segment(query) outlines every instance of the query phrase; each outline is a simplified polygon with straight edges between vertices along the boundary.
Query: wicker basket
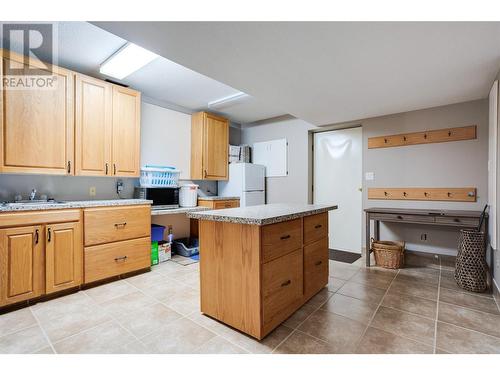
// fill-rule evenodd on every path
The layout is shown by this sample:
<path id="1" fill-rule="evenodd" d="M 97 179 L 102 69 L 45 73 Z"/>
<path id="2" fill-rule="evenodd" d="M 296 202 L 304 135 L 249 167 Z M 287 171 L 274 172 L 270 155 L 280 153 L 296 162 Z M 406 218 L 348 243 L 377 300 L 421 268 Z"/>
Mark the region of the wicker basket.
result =
<path id="1" fill-rule="evenodd" d="M 372 239 L 371 245 L 371 249 L 374 253 L 376 265 L 384 268 L 397 269 L 402 268 L 404 264 L 404 259 L 405 241 L 376 241 Z"/>
<path id="2" fill-rule="evenodd" d="M 484 292 L 487 288 L 487 269 L 485 243 L 485 233 L 473 230 L 460 230 L 459 245 L 454 276 L 457 283 L 463 289 L 474 292 Z"/>

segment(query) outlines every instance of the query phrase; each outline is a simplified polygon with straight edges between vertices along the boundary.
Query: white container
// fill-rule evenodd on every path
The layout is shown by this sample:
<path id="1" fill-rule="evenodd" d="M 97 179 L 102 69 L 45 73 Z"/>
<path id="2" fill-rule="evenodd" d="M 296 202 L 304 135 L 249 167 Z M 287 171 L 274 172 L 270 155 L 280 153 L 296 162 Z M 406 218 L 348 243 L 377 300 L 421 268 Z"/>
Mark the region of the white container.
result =
<path id="1" fill-rule="evenodd" d="M 179 196 L 179 205 L 182 207 L 196 207 L 197 205 L 198 193 L 198 185 L 194 184 L 185 184 L 180 187 Z"/>

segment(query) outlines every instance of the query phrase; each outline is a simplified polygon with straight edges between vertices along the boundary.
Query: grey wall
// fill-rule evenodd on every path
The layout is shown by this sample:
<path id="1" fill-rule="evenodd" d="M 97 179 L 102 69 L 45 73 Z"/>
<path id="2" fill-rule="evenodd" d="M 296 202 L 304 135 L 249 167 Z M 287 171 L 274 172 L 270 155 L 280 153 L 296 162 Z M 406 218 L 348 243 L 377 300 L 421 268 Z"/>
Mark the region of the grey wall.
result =
<path id="1" fill-rule="evenodd" d="M 363 178 L 365 172 L 375 172 L 374 181 L 363 181 L 363 208 L 374 206 L 481 210 L 487 199 L 488 106 L 487 99 L 356 121 L 352 124 L 361 124 L 363 129 Z M 289 143 L 288 155 L 289 177 L 267 178 L 267 202 L 308 202 L 311 154 L 309 146 L 309 131 L 317 128 L 310 124 L 298 119 L 284 119 L 265 124 L 242 128 L 242 143 L 250 143 L 286 137 Z M 478 187 L 478 203 L 376 201 L 367 199 L 367 187 L 397 187 Z M 473 124 L 478 125 L 478 136 L 476 140 L 373 150 L 367 150 L 367 138 L 374 136 L 441 128 L 464 126 Z M 387 239 L 405 238 L 410 249 L 447 254 L 455 254 L 458 235 L 457 230 L 427 226 L 393 224 L 382 226 L 381 235 Z M 419 241 L 422 233 L 427 233 L 427 242 Z M 343 126 L 349 124 L 337 124 Z"/>
<path id="2" fill-rule="evenodd" d="M 372 181 L 363 180 L 363 207 L 403 207 L 408 208 L 481 210 L 487 202 L 487 184 L 488 174 L 487 170 L 488 150 L 488 100 L 481 100 L 368 119 L 360 121 L 363 128 L 363 176 L 367 172 L 374 172 L 376 178 Z M 381 236 L 386 239 L 406 239 L 409 249 L 455 255 L 458 235 L 457 230 L 419 225 L 382 225 Z M 368 200 L 367 191 L 369 187 L 476 187 L 478 196 L 477 203 L 450 202 Z M 477 140 L 377 149 L 367 149 L 368 137 L 443 128 L 465 126 L 477 124 Z M 427 233 L 427 241 L 420 241 L 421 233 Z"/>
<path id="3" fill-rule="evenodd" d="M 497 238 L 497 249 L 492 252 L 493 260 L 492 258 L 493 266 L 493 270 L 494 280 L 496 284 L 496 288 L 500 291 L 500 253 L 499 238 Z M 496 217 L 497 223 L 497 237 L 500 233 L 500 187 L 499 189 L 500 181 L 500 160 L 497 160 L 497 199 L 496 197 L 497 205 Z M 500 147 L 500 131 L 497 131 L 497 147 Z M 498 130 L 500 127 L 500 114 L 497 119 L 498 123 L 497 126 Z M 500 81 L 500 71 L 495 79 Z M 500 112 L 500 105 L 498 105 L 498 109 Z"/>
<path id="4" fill-rule="evenodd" d="M 16 194 L 22 194 L 25 199 L 31 190 L 36 187 L 38 195 L 44 194 L 59 200 L 76 200 L 99 199 L 118 199 L 116 192 L 116 182 L 119 178 L 103 177 L 57 176 L 39 175 L 26 175 L 0 174 L 0 201 L 9 201 L 13 200 Z M 129 198 L 133 196 L 134 184 L 139 180 L 130 178 L 123 178 L 124 190 L 122 194 L 122 198 Z M 96 197 L 90 197 L 89 191 L 90 187 L 96 187 Z"/>
<path id="5" fill-rule="evenodd" d="M 293 118 L 286 118 L 273 122 L 246 127 L 242 129 L 242 143 L 249 144 L 256 142 L 285 138 L 288 140 L 288 176 L 284 177 L 271 177 L 266 179 L 266 199 L 267 203 L 280 203 L 284 202 L 303 203 L 308 203 L 308 172 L 309 168 L 308 161 L 308 131 L 316 127 L 306 122 Z"/>

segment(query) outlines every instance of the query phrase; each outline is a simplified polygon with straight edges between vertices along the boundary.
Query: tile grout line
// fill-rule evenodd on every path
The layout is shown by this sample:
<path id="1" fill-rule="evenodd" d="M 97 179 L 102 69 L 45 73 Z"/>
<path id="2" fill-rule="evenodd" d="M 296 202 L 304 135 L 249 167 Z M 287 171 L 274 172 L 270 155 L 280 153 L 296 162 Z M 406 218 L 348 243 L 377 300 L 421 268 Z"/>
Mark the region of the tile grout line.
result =
<path id="1" fill-rule="evenodd" d="M 50 348 L 52 349 L 53 353 L 57 354 L 57 352 L 53 344 L 42 325 L 40 321 L 30 306 L 29 309 L 31 313 L 36 321 L 38 325 L 38 326 L 42 332 L 43 335 L 49 344 Z M 44 348 L 41 348 L 37 350 L 40 350 Z M 34 353 L 37 351 L 33 352 Z"/>
<path id="2" fill-rule="evenodd" d="M 323 303 L 319 304 L 317 308 L 313 311 L 300 323 L 280 342 L 271 352 L 272 355 L 290 336 L 291 336 L 297 331 L 301 333 L 304 333 L 309 336 L 313 338 L 318 339 L 326 343 L 329 343 L 326 341 L 306 333 L 298 329 L 313 315 L 313 314 L 320 310 L 322 306 L 336 294 L 340 288 L 335 292 L 333 292 L 331 296 L 326 300 Z M 358 267 L 358 270 L 347 280 L 343 280 L 345 281 L 343 285 L 344 285 L 349 281 L 357 274 L 360 272 L 361 268 L 362 267 Z M 328 289 L 326 290 L 330 293 Z M 314 298 L 314 296 L 310 298 Z M 289 316 L 291 317 L 293 314 Z M 326 288 L 328 288 L 327 285 Z M 332 267 L 333 269 L 333 264 Z M 330 274 L 329 277 L 330 279 Z"/>
<path id="3" fill-rule="evenodd" d="M 436 306 L 435 323 L 434 333 L 433 344 L 433 354 L 436 354 L 437 346 L 437 332 L 438 322 L 439 310 L 440 296 L 440 292 L 441 276 L 442 270 L 441 257 L 439 257 L 439 270 L 438 287 L 437 302 Z"/>
<path id="4" fill-rule="evenodd" d="M 376 314 L 381 306 L 384 299 L 388 293 L 393 283 L 396 279 L 400 272 L 399 268 L 397 272 L 397 273 L 391 281 L 386 290 L 384 294 L 380 300 L 375 310 L 369 320 L 363 332 L 359 338 L 356 341 L 353 347 L 353 350 L 356 351 L 356 350 L 366 333 L 374 319 Z"/>

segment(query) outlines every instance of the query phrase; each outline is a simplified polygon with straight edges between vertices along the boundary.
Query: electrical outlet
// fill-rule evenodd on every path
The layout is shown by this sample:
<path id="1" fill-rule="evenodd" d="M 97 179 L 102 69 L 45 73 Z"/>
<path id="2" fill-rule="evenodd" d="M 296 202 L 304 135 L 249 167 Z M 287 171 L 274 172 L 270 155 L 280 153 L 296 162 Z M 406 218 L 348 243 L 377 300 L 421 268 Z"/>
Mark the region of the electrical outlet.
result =
<path id="1" fill-rule="evenodd" d="M 95 197 L 96 195 L 96 187 L 90 187 L 89 190 L 89 196 L 91 197 Z"/>
<path id="2" fill-rule="evenodd" d="M 118 195 L 120 195 L 122 192 L 124 188 L 123 182 L 122 180 L 118 180 L 116 183 L 116 190 Z"/>
<path id="3" fill-rule="evenodd" d="M 427 235 L 426 233 L 422 233 L 420 236 L 420 240 L 424 242 L 427 241 Z"/>

